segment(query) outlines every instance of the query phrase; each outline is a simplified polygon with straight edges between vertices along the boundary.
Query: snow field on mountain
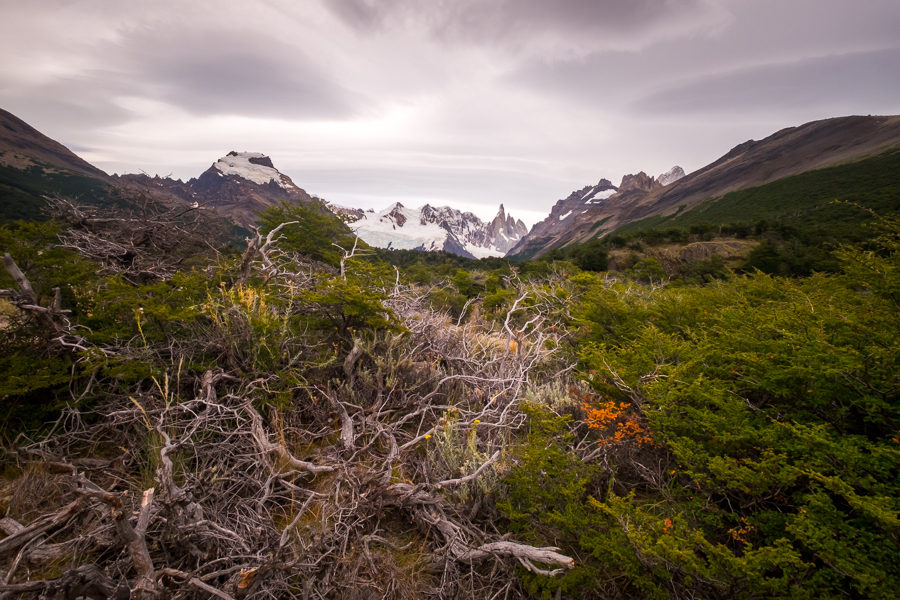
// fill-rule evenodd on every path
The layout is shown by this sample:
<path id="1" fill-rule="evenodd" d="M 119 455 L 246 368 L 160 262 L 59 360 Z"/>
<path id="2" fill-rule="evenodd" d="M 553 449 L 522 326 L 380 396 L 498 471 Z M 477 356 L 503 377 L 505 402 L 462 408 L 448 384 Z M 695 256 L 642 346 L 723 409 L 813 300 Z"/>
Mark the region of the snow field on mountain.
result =
<path id="1" fill-rule="evenodd" d="M 397 203 L 377 213 L 368 211 L 358 220 L 350 224 L 362 240 L 376 247 L 401 249 L 442 250 L 454 252 L 461 249 L 477 258 L 505 256 L 505 248 L 509 246 L 510 237 L 502 228 L 489 234 L 490 227 L 472 213 L 458 211 L 449 207 L 433 207 L 428 204 L 413 210 Z M 501 215 L 505 214 L 501 208 Z"/>
<path id="2" fill-rule="evenodd" d="M 363 217 L 350 225 L 364 242 L 377 247 L 400 249 L 442 250 L 448 232 L 435 223 L 420 223 L 420 210 L 406 208 L 399 205 L 394 205 L 378 213 L 365 213 Z"/>
<path id="3" fill-rule="evenodd" d="M 471 254 L 476 258 L 503 257 L 505 253 L 492 248 L 479 247 L 469 243 L 464 245 L 465 250 Z"/>
<path id="4" fill-rule="evenodd" d="M 235 155 L 228 155 L 221 158 L 214 165 L 217 170 L 225 176 L 234 175 L 260 185 L 265 185 L 272 181 L 286 189 L 293 186 L 282 181 L 282 174 L 276 169 L 263 165 L 251 163 L 250 158 L 267 158 L 263 153 L 242 152 Z"/>

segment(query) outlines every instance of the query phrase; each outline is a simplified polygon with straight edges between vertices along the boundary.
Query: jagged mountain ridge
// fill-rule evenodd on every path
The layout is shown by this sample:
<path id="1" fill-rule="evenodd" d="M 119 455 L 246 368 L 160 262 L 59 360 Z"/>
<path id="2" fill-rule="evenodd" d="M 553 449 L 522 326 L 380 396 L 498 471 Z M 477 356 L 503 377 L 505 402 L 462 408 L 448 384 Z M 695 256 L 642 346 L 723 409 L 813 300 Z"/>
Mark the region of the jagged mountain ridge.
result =
<path id="1" fill-rule="evenodd" d="M 657 177 L 651 177 L 642 172 L 624 176 L 619 186 L 615 186 L 607 179 L 602 179 L 595 185 L 582 188 L 574 191 L 567 197 L 556 202 L 547 218 L 537 224 L 510 250 L 509 255 L 526 254 L 535 247 L 535 239 L 539 243 L 548 240 L 557 241 L 578 223 L 594 222 L 594 215 L 614 211 L 620 202 L 672 183 L 684 176 L 684 171 L 680 166 L 676 166 Z M 554 247 L 545 242 L 548 250 Z M 544 253 L 539 251 L 536 256 Z"/>
<path id="2" fill-rule="evenodd" d="M 657 176 L 656 179 L 661 185 L 666 186 L 686 176 L 686 174 L 682 167 L 676 165 L 669 170 Z"/>
<path id="3" fill-rule="evenodd" d="M 736 146 L 718 160 L 668 185 L 647 185 L 647 175 L 626 176 L 628 190 L 621 189 L 602 205 L 578 212 L 568 217 L 564 223 L 555 224 L 550 217 L 537 226 L 511 250 L 510 255 L 522 259 L 539 257 L 556 248 L 584 242 L 607 234 L 627 224 L 649 216 L 672 214 L 733 191 L 754 187 L 796 174 L 838 164 L 857 161 L 900 146 L 900 116 L 850 116 L 820 120 L 781 130 L 759 141 L 750 140 Z"/>
<path id="4" fill-rule="evenodd" d="M 366 243 L 377 247 L 399 249 L 413 249 L 429 251 L 441 250 L 471 258 L 505 255 L 528 231 L 527 225 L 505 213 L 504 205 L 500 205 L 497 215 L 487 224 L 474 214 L 447 207 L 433 207 L 427 204 L 415 209 L 406 207 L 398 202 L 379 212 L 339 209 L 344 215 L 357 219 L 349 224 Z"/>

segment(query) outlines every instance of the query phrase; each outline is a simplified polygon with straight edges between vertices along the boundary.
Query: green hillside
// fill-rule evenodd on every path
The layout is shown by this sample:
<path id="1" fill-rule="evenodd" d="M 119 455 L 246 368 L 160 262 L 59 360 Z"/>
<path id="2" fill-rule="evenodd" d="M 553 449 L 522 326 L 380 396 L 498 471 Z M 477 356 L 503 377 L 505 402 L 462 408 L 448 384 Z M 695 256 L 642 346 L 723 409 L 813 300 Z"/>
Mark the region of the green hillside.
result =
<path id="1" fill-rule="evenodd" d="M 900 149 L 861 161 L 808 172 L 778 180 L 765 185 L 729 193 L 721 197 L 711 199 L 694 208 L 668 216 L 655 216 L 633 222 L 614 231 L 611 235 L 637 234 L 651 237 L 653 231 L 700 229 L 710 227 L 724 227 L 739 230 L 760 224 L 790 226 L 809 231 L 818 231 L 822 235 L 837 239 L 858 239 L 857 228 L 871 219 L 870 210 L 880 214 L 888 214 L 900 209 Z"/>
<path id="2" fill-rule="evenodd" d="M 25 169 L 18 169 L 6 166 L 0 166 L 0 221 L 9 221 L 18 219 L 33 220 L 42 220 L 47 218 L 43 210 L 45 203 L 43 196 L 60 196 L 87 204 L 98 205 L 122 204 L 122 200 L 111 185 L 99 179 L 78 174 L 47 170 L 39 166 L 32 166 Z"/>
<path id="3" fill-rule="evenodd" d="M 706 279 L 723 276 L 727 267 L 748 272 L 758 270 L 775 275 L 806 276 L 816 272 L 834 272 L 841 268 L 834 252 L 843 244 L 864 242 L 872 237 L 870 226 L 881 218 L 895 215 L 900 207 L 900 151 L 895 150 L 865 160 L 808 172 L 778 180 L 765 185 L 729 193 L 668 216 L 654 216 L 630 223 L 605 236 L 583 244 L 551 251 L 546 259 L 571 259 L 581 268 L 593 271 L 611 269 L 617 271 L 648 270 L 656 277 Z"/>

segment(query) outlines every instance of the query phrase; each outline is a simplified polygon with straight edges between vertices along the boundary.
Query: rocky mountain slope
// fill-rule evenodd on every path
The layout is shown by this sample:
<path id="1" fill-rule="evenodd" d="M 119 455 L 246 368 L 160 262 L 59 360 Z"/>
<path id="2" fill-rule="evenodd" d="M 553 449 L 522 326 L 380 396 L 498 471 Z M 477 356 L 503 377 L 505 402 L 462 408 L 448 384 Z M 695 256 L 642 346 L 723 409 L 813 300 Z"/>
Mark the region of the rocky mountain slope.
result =
<path id="1" fill-rule="evenodd" d="M 19 118 L 0 108 L 0 166 L 23 170 L 29 167 L 39 167 L 46 171 L 84 175 L 100 179 L 108 179 L 107 174 L 82 159 L 58 142 L 44 135 Z"/>
<path id="2" fill-rule="evenodd" d="M 572 197 L 559 201 L 548 219 L 538 225 L 511 250 L 510 254 L 522 258 L 541 256 L 553 248 L 582 242 L 609 233 L 626 224 L 648 216 L 672 214 L 733 191 L 750 188 L 792 175 L 833 165 L 856 161 L 900 146 L 900 116 L 851 116 L 816 121 L 779 131 L 760 141 L 751 140 L 738 145 L 718 160 L 668 185 L 662 185 L 661 181 L 667 180 L 666 174 L 654 179 L 642 174 L 625 177 L 617 192 L 600 204 L 565 214 L 565 208 L 574 204 Z M 563 214 L 565 218 L 554 223 L 554 214 Z"/>
<path id="3" fill-rule="evenodd" d="M 647 217 L 673 215 L 730 192 L 747 189 L 793 175 L 833 165 L 857 161 L 900 146 L 900 116 L 855 116 L 821 120 L 781 130 L 762 140 L 744 142 L 714 162 L 686 176 L 679 166 L 653 178 L 643 173 L 625 176 L 617 187 L 605 179 L 576 191 L 555 204 L 549 216 L 528 232 L 524 224 L 507 215 L 503 207 L 489 224 L 471 214 L 427 205 L 415 210 L 395 205 L 379 213 L 354 210 L 340 210 L 355 219 L 361 238 L 377 246 L 399 248 L 443 249 L 465 256 L 510 256 L 529 258 L 543 255 L 553 248 L 581 243 Z M 313 197 L 276 169 L 270 158 L 260 153 L 229 152 L 198 177 L 186 182 L 143 175 L 109 176 L 10 113 L 0 110 L 0 219 L 42 218 L 45 197 L 57 195 L 100 205 L 136 205 L 148 200 L 170 206 L 181 204 L 196 205 L 245 227 L 255 221 L 257 212 L 282 201 L 309 201 Z"/>
<path id="4" fill-rule="evenodd" d="M 0 222 L 14 219 L 39 220 L 48 218 L 47 198 L 57 196 L 80 199 L 85 202 L 101 205 L 120 205 L 128 203 L 119 193 L 111 178 L 104 172 L 85 161 L 58 142 L 44 135 L 17 117 L 6 111 L 0 110 Z"/>
<path id="5" fill-rule="evenodd" d="M 607 216 L 616 212 L 623 203 L 665 186 L 662 181 L 672 183 L 683 177 L 684 172 L 681 167 L 676 166 L 657 178 L 651 177 L 642 172 L 635 175 L 625 175 L 618 187 L 614 185 L 607 179 L 602 179 L 595 185 L 582 188 L 573 192 L 566 198 L 556 202 L 547 218 L 540 222 L 510 250 L 509 255 L 520 255 L 524 257 L 539 256 L 549 249 L 566 243 L 569 231 L 591 225 L 591 230 L 600 226 L 604 221 L 600 215 Z"/>
<path id="6" fill-rule="evenodd" d="M 58 142 L 46 136 L 9 112 L 0 110 L 0 219 L 46 218 L 45 196 L 62 196 L 84 204 L 137 207 L 150 202 L 169 207 L 183 205 L 203 207 L 213 218 L 224 218 L 243 227 L 255 221 L 257 212 L 279 202 L 290 200 L 309 201 L 312 197 L 275 168 L 270 158 L 260 153 L 231 152 L 216 161 L 202 175 L 187 182 L 143 174 L 109 175 L 82 159 Z"/>
<path id="7" fill-rule="evenodd" d="M 349 224 L 366 243 L 377 247 L 399 249 L 414 249 L 430 251 L 442 250 L 466 257 L 477 258 L 505 255 L 528 231 L 527 226 L 506 213 L 502 204 L 495 218 L 486 223 L 470 212 L 464 212 L 448 207 L 433 207 L 427 204 L 414 210 L 397 202 L 381 212 L 337 209 L 354 221 Z"/>
<path id="8" fill-rule="evenodd" d="M 258 213 L 268 207 L 283 201 L 293 200 L 307 202 L 313 197 L 293 182 L 290 177 L 277 170 L 269 157 L 261 153 L 232 151 L 215 162 L 201 175 L 186 182 L 164 178 L 130 174 L 115 177 L 117 181 L 131 189 L 162 196 L 170 200 L 178 200 L 213 210 L 240 225 L 246 226 L 255 222 Z"/>

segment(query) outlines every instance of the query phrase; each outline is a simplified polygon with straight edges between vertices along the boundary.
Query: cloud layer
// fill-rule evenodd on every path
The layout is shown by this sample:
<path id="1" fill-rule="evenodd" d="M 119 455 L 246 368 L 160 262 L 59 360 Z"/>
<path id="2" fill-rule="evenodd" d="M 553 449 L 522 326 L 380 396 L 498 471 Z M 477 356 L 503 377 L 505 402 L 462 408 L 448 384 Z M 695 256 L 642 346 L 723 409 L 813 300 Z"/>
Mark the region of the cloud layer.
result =
<path id="1" fill-rule="evenodd" d="M 5 58 L 0 75 L 0 104 L 108 171 L 139 171 L 191 178 L 230 149 L 264 151 L 300 185 L 335 202 L 377 208 L 393 201 L 451 203 L 489 216 L 499 203 L 534 220 L 573 188 L 638 170 L 657 173 L 677 163 L 691 171 L 714 159 L 739 142 L 809 120 L 844 114 L 900 113 L 900 5 L 893 1 L 799 0 L 788 3 L 772 0 L 435 0 L 322 0 L 297 3 L 286 0 L 123 3 L 110 0 L 19 2 L 0 0 L 0 48 Z"/>

